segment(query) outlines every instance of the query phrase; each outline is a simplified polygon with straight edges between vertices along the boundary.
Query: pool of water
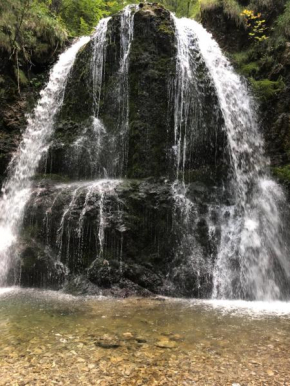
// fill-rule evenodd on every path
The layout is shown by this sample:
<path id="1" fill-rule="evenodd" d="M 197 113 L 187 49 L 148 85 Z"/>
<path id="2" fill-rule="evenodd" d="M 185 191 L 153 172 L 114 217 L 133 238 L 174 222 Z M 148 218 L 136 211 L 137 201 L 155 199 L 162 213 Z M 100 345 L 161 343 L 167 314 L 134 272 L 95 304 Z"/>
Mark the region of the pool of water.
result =
<path id="1" fill-rule="evenodd" d="M 18 288 L 0 289 L 0 366 L 1 372 L 0 385 L 187 385 L 290 385 L 290 303 L 275 303 L 228 301 L 190 301 L 162 298 L 139 298 L 119 299 L 84 297 L 75 297 L 51 291 L 24 290 Z"/>

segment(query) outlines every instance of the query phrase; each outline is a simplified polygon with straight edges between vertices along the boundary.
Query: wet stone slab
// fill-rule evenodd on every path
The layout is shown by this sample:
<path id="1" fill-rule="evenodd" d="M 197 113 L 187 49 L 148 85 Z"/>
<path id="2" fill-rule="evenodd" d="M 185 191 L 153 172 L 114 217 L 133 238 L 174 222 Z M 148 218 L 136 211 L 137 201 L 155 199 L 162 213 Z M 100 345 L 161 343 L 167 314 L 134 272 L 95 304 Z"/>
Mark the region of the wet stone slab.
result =
<path id="1" fill-rule="evenodd" d="M 173 385 L 228 385 L 232 386 L 261 385 L 290 385 L 289 359 L 290 347 L 290 312 L 283 315 L 264 312 L 258 313 L 233 307 L 229 308 L 202 301 L 183 301 L 167 299 L 142 299 L 134 298 L 123 300 L 103 298 L 78 298 L 50 291 L 14 290 L 0 294 L 0 366 L 1 370 L 0 385 Z"/>

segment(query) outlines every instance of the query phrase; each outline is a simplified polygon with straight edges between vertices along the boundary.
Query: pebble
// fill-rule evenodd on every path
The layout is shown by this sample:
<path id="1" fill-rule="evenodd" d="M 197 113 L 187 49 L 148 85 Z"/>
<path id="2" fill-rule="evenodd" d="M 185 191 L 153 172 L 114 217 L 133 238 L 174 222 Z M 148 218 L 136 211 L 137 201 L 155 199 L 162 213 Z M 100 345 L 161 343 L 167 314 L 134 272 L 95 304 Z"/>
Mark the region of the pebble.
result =
<path id="1" fill-rule="evenodd" d="M 175 343 L 176 342 L 163 340 L 156 343 L 156 345 L 157 347 L 162 348 L 166 348 L 171 349 L 177 347 L 177 344 Z"/>

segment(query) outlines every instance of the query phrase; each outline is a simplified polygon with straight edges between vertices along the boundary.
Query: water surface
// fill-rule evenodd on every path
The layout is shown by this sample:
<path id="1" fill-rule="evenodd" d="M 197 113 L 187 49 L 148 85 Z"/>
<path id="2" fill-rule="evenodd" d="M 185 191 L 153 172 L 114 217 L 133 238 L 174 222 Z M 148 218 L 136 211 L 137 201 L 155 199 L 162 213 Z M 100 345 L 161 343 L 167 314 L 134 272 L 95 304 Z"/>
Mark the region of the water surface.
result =
<path id="1" fill-rule="evenodd" d="M 156 298 L 132 298 L 123 300 L 106 298 L 76 297 L 50 291 L 25 290 L 17 288 L 0 290 L 0 326 L 1 332 L 0 351 L 1 385 L 159 385 L 290 385 L 289 365 L 290 343 L 290 305 L 286 303 L 256 303 L 220 301 L 190 301 Z"/>

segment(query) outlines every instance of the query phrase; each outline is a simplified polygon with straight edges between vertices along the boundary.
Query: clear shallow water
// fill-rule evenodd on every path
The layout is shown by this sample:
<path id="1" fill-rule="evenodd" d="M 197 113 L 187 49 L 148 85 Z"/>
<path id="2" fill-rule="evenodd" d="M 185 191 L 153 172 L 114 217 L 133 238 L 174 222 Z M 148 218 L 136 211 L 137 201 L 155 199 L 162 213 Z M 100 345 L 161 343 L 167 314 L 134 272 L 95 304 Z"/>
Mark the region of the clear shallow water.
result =
<path id="1" fill-rule="evenodd" d="M 0 328 L 1 332 L 0 351 L 1 385 L 23 384 L 36 385 L 64 384 L 79 385 L 229 385 L 237 383 L 241 385 L 290 385 L 289 363 L 290 343 L 290 306 L 286 303 L 251 303 L 235 301 L 191 301 L 167 299 L 146 299 L 132 298 L 123 300 L 103 298 L 79 298 L 51 291 L 23 290 L 15 288 L 0 290 Z"/>

